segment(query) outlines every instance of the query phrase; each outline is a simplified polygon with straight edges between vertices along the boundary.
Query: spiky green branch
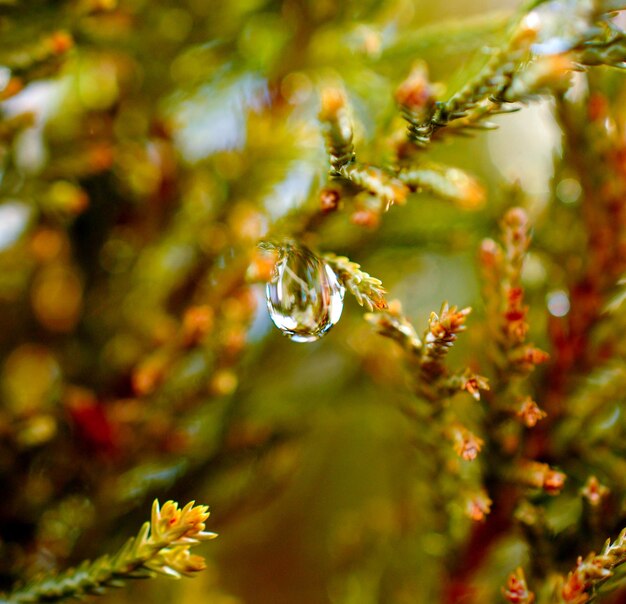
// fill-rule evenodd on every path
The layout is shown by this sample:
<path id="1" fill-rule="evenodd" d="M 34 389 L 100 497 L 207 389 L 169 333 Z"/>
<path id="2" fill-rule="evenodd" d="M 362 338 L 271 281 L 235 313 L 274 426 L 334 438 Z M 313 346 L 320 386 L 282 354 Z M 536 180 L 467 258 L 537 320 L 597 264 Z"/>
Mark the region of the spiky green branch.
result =
<path id="1" fill-rule="evenodd" d="M 176 578 L 191 575 L 206 568 L 202 556 L 190 555 L 190 548 L 205 540 L 216 538 L 215 533 L 205 531 L 205 522 L 209 515 L 207 506 L 195 506 L 193 500 L 180 510 L 174 501 L 168 501 L 161 507 L 156 499 L 153 504 L 151 522 L 145 522 L 136 537 L 131 537 L 114 556 L 105 555 L 93 561 L 85 561 L 81 565 L 58 574 L 37 578 L 0 599 L 0 604 L 30 604 L 40 602 L 56 602 L 88 595 L 101 595 L 110 588 L 123 586 L 128 579 L 152 578 L 157 573 Z"/>

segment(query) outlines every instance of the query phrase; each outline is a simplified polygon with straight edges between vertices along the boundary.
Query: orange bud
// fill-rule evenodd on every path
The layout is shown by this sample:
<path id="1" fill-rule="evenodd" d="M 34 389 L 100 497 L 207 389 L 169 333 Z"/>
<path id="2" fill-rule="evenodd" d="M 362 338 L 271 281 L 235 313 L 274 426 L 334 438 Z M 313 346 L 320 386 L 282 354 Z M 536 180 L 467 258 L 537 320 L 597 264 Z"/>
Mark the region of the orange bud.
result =
<path id="1" fill-rule="evenodd" d="M 324 188 L 320 194 L 320 204 L 322 212 L 327 213 L 337 210 L 339 206 L 340 200 L 340 194 L 336 189 Z"/>
<path id="2" fill-rule="evenodd" d="M 483 522 L 488 514 L 490 513 L 492 502 L 490 498 L 483 492 L 481 492 L 467 500 L 465 512 L 470 519 L 476 522 Z"/>
<path id="3" fill-rule="evenodd" d="M 332 87 L 323 89 L 321 97 L 321 105 L 320 118 L 322 121 L 326 121 L 334 119 L 338 112 L 345 107 L 346 101 L 343 93 L 340 89 Z"/>
<path id="4" fill-rule="evenodd" d="M 605 486 L 601 484 L 595 476 L 590 476 L 585 486 L 581 491 L 581 495 L 586 499 L 591 506 L 595 507 L 599 506 L 609 493 L 609 489 Z"/>
<path id="5" fill-rule="evenodd" d="M 404 107 L 413 114 L 420 115 L 433 106 L 434 102 L 434 95 L 432 87 L 429 82 L 427 70 L 423 64 L 418 64 L 411 72 L 405 81 L 400 84 L 395 94 L 395 98 L 398 104 Z"/>
<path id="6" fill-rule="evenodd" d="M 535 426 L 539 421 L 548 415 L 541 409 L 539 407 L 536 402 L 529 397 L 526 397 L 522 402 L 517 412 L 517 417 L 523 422 L 526 427 L 531 428 Z"/>
<path id="7" fill-rule="evenodd" d="M 91 168 L 96 172 L 101 172 L 111 167 L 114 157 L 113 148 L 107 144 L 94 144 L 87 152 L 87 160 Z"/>
<path id="8" fill-rule="evenodd" d="M 509 575 L 506 586 L 502 591 L 505 599 L 513 604 L 532 604 L 535 599 L 533 592 L 529 591 L 526 582 L 522 568 L 518 568 L 515 572 Z"/>
<path id="9" fill-rule="evenodd" d="M 462 426 L 457 425 L 452 430 L 452 437 L 455 451 L 460 457 L 466 461 L 473 461 L 478 455 L 484 443 L 484 441 Z"/>

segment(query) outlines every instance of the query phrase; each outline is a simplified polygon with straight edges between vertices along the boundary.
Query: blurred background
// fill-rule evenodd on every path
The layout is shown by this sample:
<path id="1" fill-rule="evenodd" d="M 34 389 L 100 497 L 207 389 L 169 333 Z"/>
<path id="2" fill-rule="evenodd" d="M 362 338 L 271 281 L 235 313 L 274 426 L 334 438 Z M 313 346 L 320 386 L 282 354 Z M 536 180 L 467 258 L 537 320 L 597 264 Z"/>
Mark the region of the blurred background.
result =
<path id="1" fill-rule="evenodd" d="M 393 135 L 404 128 L 392 95 L 418 59 L 427 63 L 431 79 L 452 91 L 476 72 L 503 38 L 505 21 L 519 5 L 518 1 L 324 0 L 77 0 L 60 2 L 6 0 L 0 3 L 0 488 L 0 586 L 116 549 L 147 518 L 153 497 L 210 504 L 209 528 L 221 536 L 200 548 L 210 567 L 193 580 L 140 582 L 106 596 L 101 601 L 243 604 L 402 603 L 454 601 L 453 575 L 462 573 L 463 548 L 474 524 L 466 512 L 464 494 L 420 445 L 416 427 L 400 410 L 413 396 L 399 347 L 375 334 L 349 295 L 340 322 L 325 338 L 311 344 L 293 344 L 270 323 L 262 283 L 249 283 L 256 243 L 271 234 L 291 234 L 317 209 L 329 166 L 318 121 L 320 87 L 329 84 L 344 87 L 353 110 L 359 158 L 382 165 L 393 156 Z M 432 148 L 430 157 L 474 173 L 487 189 L 486 201 L 463 205 L 414 194 L 404 207 L 392 207 L 375 230 L 353 224 L 347 211 L 328 216 L 305 240 L 314 249 L 346 255 L 382 281 L 420 331 L 444 300 L 475 309 L 451 357 L 451 366 L 480 368 L 484 358 L 483 304 L 475 260 L 481 239 L 498 236 L 498 222 L 517 190 L 535 220 L 550 202 L 576 206 L 581 187 L 573 177 L 561 182 L 559 198 L 553 195 L 554 159 L 561 153 L 561 136 L 549 101 L 540 101 L 515 114 L 497 117 L 500 129 L 469 139 L 456 138 Z M 564 269 L 547 255 L 539 228 L 525 271 L 533 341 L 545 347 L 547 317 L 567 313 Z M 500 539 L 472 575 L 473 602 L 497 601 L 507 575 L 527 558 L 525 542 L 512 530 Z M 480 482 L 480 472 L 451 456 L 466 485 Z M 465 398 L 457 403 L 470 423 L 480 418 L 480 408 Z M 556 524 L 564 508 L 552 506 Z"/>

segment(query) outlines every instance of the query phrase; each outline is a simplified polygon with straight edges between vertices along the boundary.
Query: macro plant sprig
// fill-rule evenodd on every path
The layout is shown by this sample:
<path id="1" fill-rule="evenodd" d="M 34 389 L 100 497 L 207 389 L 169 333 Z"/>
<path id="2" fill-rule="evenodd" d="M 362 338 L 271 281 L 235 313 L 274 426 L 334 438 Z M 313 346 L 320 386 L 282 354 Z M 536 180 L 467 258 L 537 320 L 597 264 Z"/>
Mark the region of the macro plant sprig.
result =
<path id="1" fill-rule="evenodd" d="M 625 38 L 622 0 L 527 0 L 515 11 L 456 2 L 452 23 L 439 5 L 425 0 L 318 2 L 198 2 L 89 0 L 27 3 L 7 0 L 0 9 L 3 43 L 0 58 L 0 443 L 1 456 L 0 559 L 1 604 L 51 602 L 100 594 L 135 578 L 195 576 L 205 565 L 192 547 L 216 535 L 205 530 L 206 507 L 155 502 L 152 519 L 115 554 L 100 557 L 100 540 L 121 542 L 122 519 L 139 502 L 192 486 L 218 500 L 222 522 L 241 523 L 233 538 L 227 582 L 235 600 L 366 602 L 492 602 L 501 594 L 513 604 L 583 604 L 624 578 L 624 534 L 602 549 L 601 540 L 624 526 L 624 415 L 626 315 L 620 298 L 604 312 L 626 270 Z M 323 343 L 294 346 L 267 333 L 263 313 L 285 309 L 283 318 L 316 327 L 319 317 L 338 323 L 346 293 L 361 306 L 372 329 L 348 318 Z M 542 193 L 528 184 L 525 161 L 514 162 L 520 186 L 507 187 L 506 159 L 526 159 L 525 135 L 538 145 L 551 145 L 534 120 L 561 128 L 559 152 L 531 159 L 541 165 Z M 252 546 L 270 544 L 270 568 L 285 554 L 284 569 L 268 595 L 264 547 L 247 548 L 258 517 L 289 529 L 255 533 Z M 320 495 L 314 516 L 292 508 L 312 491 Z M 156 587 L 154 601 L 191 597 Z M 291 306 L 270 301 L 279 281 Z M 483 144 L 508 119 L 512 128 L 494 135 L 494 147 Z M 210 581 L 201 581 L 202 598 L 212 602 Z M 62 571 L 86 555 L 93 561 Z"/>
<path id="2" fill-rule="evenodd" d="M 382 335 L 397 341 L 407 351 L 409 363 L 417 368 L 417 377 L 418 391 L 427 398 L 434 401 L 451 396 L 456 392 L 465 391 L 476 399 L 480 399 L 480 392 L 490 389 L 487 380 L 467 369 L 459 372 L 450 372 L 445 362 L 445 358 L 449 350 L 462 332 L 466 329 L 465 322 L 471 308 L 459 309 L 455 306 L 450 307 L 448 303 L 443 304 L 439 313 L 432 312 L 428 321 L 428 327 L 420 339 L 412 324 L 402 313 L 399 302 L 394 301 L 387 310 L 377 313 L 366 314 L 366 320 Z"/>
<path id="3" fill-rule="evenodd" d="M 131 538 L 113 556 L 105 555 L 91 562 L 87 560 L 77 567 L 57 574 L 36 577 L 25 585 L 0 598 L 1 604 L 26 604 L 41 602 L 53 602 L 90 595 L 101 595 L 109 589 L 122 587 L 126 580 L 151 578 L 159 574 L 178 579 L 184 576 L 192 576 L 205 568 L 204 558 L 191 554 L 189 549 L 204 541 L 215 538 L 217 534 L 205 530 L 205 523 L 209 516 L 208 507 L 189 502 L 181 509 L 175 501 L 168 501 L 161 507 L 156 499 L 152 507 L 151 521 L 144 523 L 136 536 Z"/>
<path id="4" fill-rule="evenodd" d="M 575 568 L 568 573 L 566 577 L 558 575 L 551 579 L 553 586 L 552 591 L 542 591 L 537 599 L 535 593 L 529 589 L 523 569 L 519 568 L 509 576 L 506 586 L 502 590 L 505 600 L 513 604 L 531 604 L 536 601 L 540 604 L 556 603 L 561 604 L 585 604 L 596 601 L 601 592 L 601 588 L 616 578 L 616 570 L 626 563 L 626 529 L 613 541 L 607 539 L 600 553 L 596 554 L 592 552 L 585 557 L 579 556 Z"/>
<path id="5" fill-rule="evenodd" d="M 425 150 L 431 142 L 445 134 L 467 135 L 476 130 L 488 130 L 497 127 L 487 118 L 519 110 L 521 105 L 552 93 L 562 93 L 569 87 L 571 73 L 599 64 L 621 67 L 624 62 L 624 33 L 610 21 L 611 16 L 621 5 L 600 0 L 586 0 L 574 5 L 572 19 L 576 25 L 562 37 L 550 31 L 549 16 L 543 13 L 547 2 L 530 2 L 509 21 L 509 43 L 494 49 L 484 67 L 459 90 L 442 99 L 444 88 L 430 83 L 426 68 L 420 62 L 399 86 L 395 95 L 400 113 L 408 123 L 406 139 L 398 141 L 396 162 L 386 166 L 367 165 L 360 162 L 355 149 L 352 118 L 345 92 L 335 86 L 322 89 L 320 119 L 330 163 L 329 177 L 343 188 L 341 196 L 354 199 L 353 223 L 370 227 L 376 226 L 381 215 L 394 205 L 403 205 L 411 193 L 427 192 L 441 199 L 452 201 L 463 207 L 478 207 L 484 202 L 485 194 L 481 184 L 458 168 L 439 165 L 425 160 L 415 150 Z M 555 5 L 564 15 L 568 8 L 564 2 Z"/>
<path id="6" fill-rule="evenodd" d="M 530 225 L 526 211 L 516 207 L 509 210 L 501 220 L 502 245 L 490 239 L 483 240 L 480 251 L 480 259 L 484 284 L 484 296 L 489 316 L 488 326 L 493 343 L 492 350 L 493 362 L 502 380 L 507 382 L 515 375 L 524 376 L 531 372 L 536 366 L 547 361 L 549 355 L 526 341 L 529 328 L 527 320 L 528 307 L 524 303 L 524 291 L 521 278 L 525 258 L 530 242 Z"/>
<path id="7" fill-rule="evenodd" d="M 364 307 L 370 312 L 375 309 L 379 310 L 383 310 L 387 308 L 387 303 L 385 299 L 386 291 L 383 286 L 381 280 L 371 276 L 366 272 L 361 269 L 360 265 L 349 260 L 348 258 L 330 253 L 326 253 L 323 257 L 333 269 L 342 283 L 355 297 L 360 306 Z"/>
<path id="8" fill-rule="evenodd" d="M 414 164 L 401 161 L 396 165 L 383 167 L 361 163 L 355 151 L 353 140 L 353 128 L 344 92 L 334 88 L 327 88 L 322 91 L 320 119 L 330 163 L 329 174 L 330 180 L 340 186 L 342 193 L 336 193 L 337 197 L 354 199 L 352 221 L 356 224 L 372 227 L 378 224 L 380 216 L 394 205 L 404 205 L 409 195 L 415 192 L 428 192 L 439 198 L 467 207 L 475 207 L 484 203 L 485 193 L 479 182 L 462 170 L 433 162 Z M 332 210 L 338 208 L 334 203 Z"/>
<path id="9" fill-rule="evenodd" d="M 593 601 L 596 597 L 601 586 L 611 580 L 617 568 L 626 563 L 626 529 L 624 529 L 615 541 L 607 540 L 600 554 L 591 553 L 585 558 L 579 557 L 575 569 L 568 574 L 562 587 L 560 593 L 561 600 L 566 604 L 582 604 Z"/>
<path id="10" fill-rule="evenodd" d="M 396 95 L 403 116 L 409 123 L 407 137 L 419 147 L 425 147 L 442 132 L 461 133 L 466 129 L 491 129 L 493 124 L 483 122 L 487 117 L 518 110 L 516 103 L 526 103 L 551 90 L 567 87 L 568 74 L 586 65 L 610 64 L 620 68 L 624 60 L 623 47 L 623 32 L 610 23 L 611 12 L 623 8 L 622 4 L 591 0 L 573 4 L 571 18 L 582 23 L 564 38 L 544 40 L 551 32 L 544 33 L 542 6 L 545 2 L 530 3 L 522 12 L 514 16 L 509 27 L 512 32 L 507 46 L 496 49 L 481 71 L 471 80 L 445 100 L 436 100 L 433 94 L 416 94 L 412 86 L 420 90 L 435 90 L 426 81 L 410 76 Z M 564 19 L 567 5 L 564 1 L 560 9 Z M 541 46 L 549 48 L 547 52 Z"/>

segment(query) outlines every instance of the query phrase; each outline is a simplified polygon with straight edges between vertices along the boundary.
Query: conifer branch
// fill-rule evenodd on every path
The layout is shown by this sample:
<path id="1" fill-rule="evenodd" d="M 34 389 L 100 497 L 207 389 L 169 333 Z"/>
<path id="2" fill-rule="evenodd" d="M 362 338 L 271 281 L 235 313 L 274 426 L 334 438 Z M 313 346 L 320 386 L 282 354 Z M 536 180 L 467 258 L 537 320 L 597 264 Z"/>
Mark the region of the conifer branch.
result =
<path id="1" fill-rule="evenodd" d="M 622 68 L 626 67 L 626 33 L 620 30 L 616 31 L 611 30 L 611 34 L 604 40 L 589 42 L 576 56 L 576 60 L 583 65 L 609 65 Z"/>
<path id="2" fill-rule="evenodd" d="M 481 260 L 485 285 L 485 297 L 492 337 L 497 347 L 494 356 L 494 362 L 503 380 L 509 379 L 512 374 L 525 375 L 532 371 L 535 366 L 548 360 L 548 354 L 525 341 L 529 328 L 526 318 L 528 309 L 524 304 L 524 292 L 521 282 L 521 277 L 525 256 L 530 243 L 530 225 L 525 212 L 520 208 L 513 208 L 507 212 L 502 221 L 502 247 L 491 240 L 484 241 L 481 248 Z"/>
<path id="3" fill-rule="evenodd" d="M 590 553 L 584 560 L 579 556 L 575 569 L 569 573 L 561 589 L 560 601 L 566 604 L 583 604 L 595 600 L 599 588 L 613 577 L 616 568 L 626 563 L 626 529 L 624 529 L 615 541 L 607 540 L 600 554 Z"/>
<path id="4" fill-rule="evenodd" d="M 353 127 L 351 118 L 349 114 L 343 92 L 335 88 L 326 88 L 322 93 L 320 119 L 328 153 L 330 157 L 331 175 L 336 176 L 342 176 L 346 167 L 355 162 L 356 157 L 353 142 Z"/>
<path id="5" fill-rule="evenodd" d="M 436 164 L 429 162 L 415 166 L 401 169 L 398 174 L 398 179 L 405 184 L 413 191 L 427 191 L 440 198 L 456 202 L 465 207 L 475 207 L 481 205 L 485 200 L 485 191 L 478 181 L 460 169 Z"/>
<path id="6" fill-rule="evenodd" d="M 465 330 L 465 319 L 472 309 L 466 308 L 461 310 L 444 303 L 439 314 L 432 312 L 429 321 L 429 325 L 421 340 L 415 329 L 409 320 L 403 315 L 398 301 L 393 301 L 388 310 L 378 313 L 370 313 L 366 315 L 366 320 L 375 327 L 380 334 L 395 340 L 410 353 L 410 362 L 417 367 L 419 378 L 418 388 L 421 394 L 433 401 L 448 397 L 460 391 L 465 391 L 476 399 L 480 399 L 480 392 L 489 388 L 486 378 L 475 374 L 468 369 L 460 373 L 450 373 L 444 361 L 447 354 L 461 332 Z"/>
<path id="7" fill-rule="evenodd" d="M 409 123 L 408 138 L 417 145 L 423 147 L 429 144 L 437 132 L 455 120 L 464 119 L 466 127 L 482 120 L 494 110 L 498 111 L 505 100 L 503 95 L 512 82 L 514 74 L 519 64 L 529 53 L 529 36 L 520 35 L 515 37 L 508 48 L 497 50 L 480 73 L 446 101 L 439 101 L 432 103 L 426 119 L 418 120 L 416 116 L 421 117 L 424 113 L 403 109 L 402 113 Z M 482 104 L 482 109 L 474 110 Z"/>
<path id="8" fill-rule="evenodd" d="M 422 77 L 417 79 L 413 73 L 400 87 L 396 95 L 403 116 L 409 123 L 407 134 L 409 140 L 419 147 L 425 147 L 442 132 L 461 134 L 468 128 L 491 128 L 491 124 L 480 124 L 489 116 L 517 109 L 511 104 L 527 102 L 548 91 L 557 91 L 567 86 L 569 73 L 579 70 L 581 65 L 606 64 L 621 67 L 624 60 L 623 32 L 606 24 L 606 15 L 615 10 L 615 3 L 592 0 L 574 7 L 574 17 L 586 22 L 586 28 L 577 28 L 574 33 L 559 39 L 559 51 L 537 57 L 533 47 L 542 33 L 541 15 L 531 13 L 544 2 L 531 2 L 508 24 L 512 33 L 507 46 L 496 49 L 484 68 L 470 81 L 446 100 L 435 100 L 434 88 Z M 608 30 L 611 34 L 601 37 L 601 33 Z"/>
<path id="9" fill-rule="evenodd" d="M 378 313 L 369 313 L 364 317 L 375 329 L 380 334 L 394 340 L 400 344 L 404 349 L 412 355 L 420 355 L 423 347 L 423 344 L 411 322 L 402 315 L 399 305 L 394 301 L 388 310 Z"/>
<path id="10" fill-rule="evenodd" d="M 443 360 L 461 332 L 466 331 L 465 320 L 471 311 L 470 307 L 458 311 L 456 306 L 450 307 L 446 301 L 442 306 L 439 314 L 432 312 L 429 321 L 429 325 L 424 337 L 424 345 L 420 362 L 421 372 L 426 381 L 432 381 L 446 372 Z"/>
<path id="11" fill-rule="evenodd" d="M 352 121 L 347 108 L 345 96 L 340 90 L 333 88 L 327 88 L 322 93 L 322 107 L 320 113 L 320 119 L 330 163 L 329 176 L 335 180 L 342 181 L 358 191 L 368 193 L 376 202 L 376 207 L 372 209 L 377 215 L 387 211 L 391 205 L 396 204 L 400 205 L 404 204 L 409 191 L 407 186 L 403 183 L 389 170 L 357 162 L 353 142 L 353 128 Z"/>
<path id="12" fill-rule="evenodd" d="M 485 301 L 488 328 L 492 345 L 490 352 L 498 377 L 495 388 L 497 392 L 492 399 L 492 406 L 510 415 L 527 428 L 533 428 L 547 415 L 532 397 L 519 392 L 512 387 L 514 376 L 525 376 L 534 370 L 535 366 L 546 361 L 548 354 L 526 342 L 529 326 L 526 320 L 528 309 L 524 304 L 524 292 L 521 279 L 525 258 L 530 242 L 530 225 L 525 212 L 520 208 L 511 208 L 501 222 L 501 245 L 490 239 L 483 241 L 480 252 L 480 262 L 482 267 L 484 287 L 483 297 Z"/>
<path id="13" fill-rule="evenodd" d="M 361 190 L 369 193 L 381 201 L 381 212 L 387 211 L 391 205 L 403 205 L 406 201 L 407 196 L 409 192 L 408 187 L 391 172 L 381 168 L 359 164 L 355 164 L 347 166 L 341 170 L 340 176 L 351 182 L 355 186 Z"/>
<path id="14" fill-rule="evenodd" d="M 361 269 L 360 265 L 342 256 L 338 256 L 332 253 L 327 253 L 323 257 L 335 272 L 342 283 L 355 297 L 360 306 L 364 306 L 369 311 L 387 309 L 387 304 L 385 297 L 386 291 L 383 286 L 381 281 Z"/>
<path id="15" fill-rule="evenodd" d="M 189 550 L 202 541 L 215 538 L 215 533 L 205 531 L 205 522 L 209 516 L 208 506 L 195 506 L 193 501 L 180 510 L 174 501 L 168 501 L 161 507 L 156 499 L 153 504 L 151 521 L 144 523 L 136 537 L 130 538 L 114 556 L 105 555 L 92 562 L 86 561 L 79 566 L 58 574 L 36 578 L 24 586 L 16 589 L 0 601 L 3 604 L 26 604 L 41 602 L 53 602 L 90 595 L 101 595 L 109 588 L 123 586 L 127 579 L 152 578 L 157 573 L 174 578 L 191 575 L 206 568 L 202 556 L 191 555 Z"/>

